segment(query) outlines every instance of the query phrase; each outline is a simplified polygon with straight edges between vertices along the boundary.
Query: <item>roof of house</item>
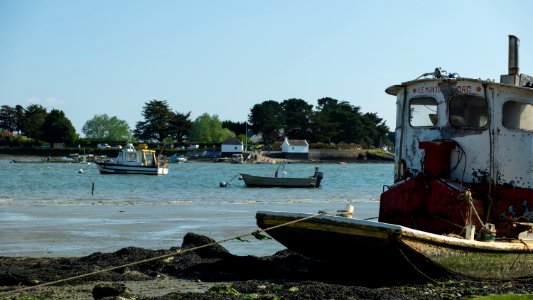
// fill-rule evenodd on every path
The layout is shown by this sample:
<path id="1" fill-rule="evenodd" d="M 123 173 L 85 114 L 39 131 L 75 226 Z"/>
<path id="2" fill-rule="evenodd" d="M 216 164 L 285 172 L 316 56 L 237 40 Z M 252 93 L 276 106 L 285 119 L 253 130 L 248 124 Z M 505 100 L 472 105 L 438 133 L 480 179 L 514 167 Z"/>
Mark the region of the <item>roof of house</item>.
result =
<path id="1" fill-rule="evenodd" d="M 229 137 L 221 144 L 228 145 L 242 145 L 242 142 L 235 137 Z"/>
<path id="2" fill-rule="evenodd" d="M 288 144 L 292 146 L 306 146 L 308 145 L 306 141 L 307 140 L 288 140 Z"/>

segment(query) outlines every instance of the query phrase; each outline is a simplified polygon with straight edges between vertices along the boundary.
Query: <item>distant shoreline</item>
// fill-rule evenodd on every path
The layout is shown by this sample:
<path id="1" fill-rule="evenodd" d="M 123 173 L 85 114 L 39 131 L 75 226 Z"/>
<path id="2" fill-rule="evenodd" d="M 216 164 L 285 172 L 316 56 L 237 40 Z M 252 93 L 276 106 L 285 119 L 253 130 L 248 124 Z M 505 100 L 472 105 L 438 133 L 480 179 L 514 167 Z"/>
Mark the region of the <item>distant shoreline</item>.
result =
<path id="1" fill-rule="evenodd" d="M 309 159 L 291 158 L 282 158 L 279 151 L 267 153 L 258 156 L 252 163 L 268 160 L 274 163 L 280 163 L 283 161 L 290 163 L 355 163 L 394 163 L 394 157 L 392 153 L 379 150 L 351 150 L 334 151 L 327 149 L 322 150 L 318 149 L 313 149 L 309 155 Z M 34 160 L 37 161 L 47 157 L 58 158 L 81 153 L 75 149 L 31 149 L 23 148 L 21 149 L 5 148 L 0 150 L 0 159 L 13 160 L 30 161 Z M 189 161 L 206 162 L 213 162 L 213 158 L 209 157 L 195 155 L 191 155 L 187 157 Z M 107 157 L 115 157 L 117 152 L 115 149 L 112 156 L 108 152 L 102 153 L 86 153 L 96 155 L 107 155 Z"/>

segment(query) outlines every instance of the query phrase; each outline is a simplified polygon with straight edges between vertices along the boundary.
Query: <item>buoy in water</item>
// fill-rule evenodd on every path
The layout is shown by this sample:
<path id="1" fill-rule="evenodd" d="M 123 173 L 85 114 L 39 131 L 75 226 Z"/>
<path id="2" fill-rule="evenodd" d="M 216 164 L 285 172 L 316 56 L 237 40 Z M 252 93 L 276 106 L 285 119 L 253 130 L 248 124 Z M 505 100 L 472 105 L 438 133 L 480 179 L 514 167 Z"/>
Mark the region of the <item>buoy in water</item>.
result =
<path id="1" fill-rule="evenodd" d="M 221 181 L 220 183 L 220 187 L 225 187 L 234 179 L 238 176 L 240 175 L 238 174 L 234 176 L 228 181 Z"/>
<path id="2" fill-rule="evenodd" d="M 78 173 L 81 174 L 84 172 L 83 169 L 79 169 Z"/>

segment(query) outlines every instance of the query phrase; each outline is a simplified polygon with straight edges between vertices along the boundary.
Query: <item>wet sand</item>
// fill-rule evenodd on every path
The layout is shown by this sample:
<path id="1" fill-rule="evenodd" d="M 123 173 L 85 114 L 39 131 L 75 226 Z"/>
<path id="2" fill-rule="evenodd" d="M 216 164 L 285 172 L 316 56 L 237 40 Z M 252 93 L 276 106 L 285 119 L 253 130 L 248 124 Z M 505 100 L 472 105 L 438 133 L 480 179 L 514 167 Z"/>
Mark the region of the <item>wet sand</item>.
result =
<path id="1" fill-rule="evenodd" d="M 71 203 L 59 206 L 37 205 L 24 206 L 17 203 L 1 203 L 0 208 L 0 256 L 61 257 L 85 256 L 95 252 L 112 252 L 130 246 L 151 249 L 165 249 L 181 245 L 184 236 L 189 232 L 193 232 L 211 237 L 216 240 L 222 240 L 259 230 L 255 221 L 255 212 L 259 210 L 284 210 L 285 205 L 251 205 L 215 207 L 209 206 L 181 205 L 104 205 L 96 203 L 89 205 L 78 205 Z M 236 255 L 245 255 L 266 256 L 285 248 L 274 240 L 260 241 L 251 238 L 249 242 L 231 241 L 222 245 Z M 361 218 L 373 217 L 377 215 L 377 203 L 362 203 L 356 206 L 356 215 Z M 313 208 L 308 208 L 298 205 L 292 209 L 315 212 Z"/>
<path id="2" fill-rule="evenodd" d="M 65 205 L 60 207 L 54 206 L 0 206 L 0 229 L 0 241 L 0 256 L 29 256 L 38 257 L 43 256 L 62 257 L 87 255 L 94 252 L 110 252 L 130 246 L 152 249 L 162 249 L 179 246 L 186 232 L 192 231 L 211 236 L 220 240 L 256 230 L 254 212 L 242 211 L 226 211 L 217 213 L 189 208 L 185 210 L 180 207 L 129 205 L 113 206 L 96 204 L 88 206 Z M 268 255 L 280 250 L 281 246 L 275 243 L 266 244 L 253 242 L 249 243 L 231 242 L 228 247 L 237 253 L 263 255 Z"/>

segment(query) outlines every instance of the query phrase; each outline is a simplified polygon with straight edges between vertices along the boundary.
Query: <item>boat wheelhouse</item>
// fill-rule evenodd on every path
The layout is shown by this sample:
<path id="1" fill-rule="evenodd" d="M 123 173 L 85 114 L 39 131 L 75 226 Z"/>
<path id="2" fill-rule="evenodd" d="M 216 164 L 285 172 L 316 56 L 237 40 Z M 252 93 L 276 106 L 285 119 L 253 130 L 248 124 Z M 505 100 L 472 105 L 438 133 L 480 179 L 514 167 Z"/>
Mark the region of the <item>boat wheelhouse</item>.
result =
<path id="1" fill-rule="evenodd" d="M 509 74 L 501 76 L 501 82 L 464 78 L 454 74 L 447 74 L 438 68 L 433 72 L 418 79 L 389 87 L 385 92 L 396 97 L 397 112 L 395 161 L 395 184 L 381 195 L 379 220 L 439 234 L 464 233 L 465 225 L 475 226 L 482 235 L 514 238 L 525 229 L 519 223 L 533 223 L 533 80 L 530 76 L 518 73 L 518 38 L 509 36 Z"/>

